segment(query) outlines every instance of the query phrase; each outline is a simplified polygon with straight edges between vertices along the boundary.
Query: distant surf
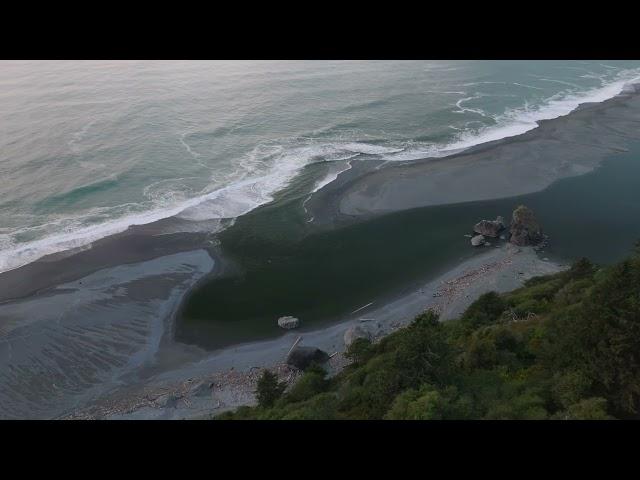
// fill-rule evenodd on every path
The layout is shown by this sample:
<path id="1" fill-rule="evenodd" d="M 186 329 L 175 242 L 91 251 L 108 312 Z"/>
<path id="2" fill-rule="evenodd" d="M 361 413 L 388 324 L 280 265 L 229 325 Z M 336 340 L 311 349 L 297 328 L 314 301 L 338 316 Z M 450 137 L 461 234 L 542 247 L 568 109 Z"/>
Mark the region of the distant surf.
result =
<path id="1" fill-rule="evenodd" d="M 348 132 L 340 135 L 344 140 L 336 141 L 322 138 L 294 137 L 262 142 L 233 162 L 234 169 L 223 172 L 206 163 L 206 149 L 187 142 L 187 133 L 178 136 L 179 146 L 196 162 L 200 172 L 207 170 L 212 180 L 205 188 L 195 190 L 180 177 L 154 181 L 143 188 L 146 200 L 90 209 L 69 215 L 59 214 L 45 224 L 20 228 L 4 228 L 0 230 L 0 273 L 17 268 L 52 254 L 80 248 L 86 248 L 99 239 L 125 231 L 131 226 L 148 224 L 169 217 L 192 221 L 237 218 L 273 200 L 275 194 L 294 181 L 304 168 L 315 163 L 336 162 L 325 175 L 314 182 L 309 194 L 316 192 L 332 182 L 356 160 L 370 160 L 396 162 L 446 157 L 478 145 L 519 135 L 536 128 L 539 122 L 567 115 L 584 103 L 602 102 L 628 90 L 639 78 L 640 69 L 624 69 L 600 86 L 579 91 L 563 90 L 536 104 L 527 103 L 493 114 L 480 107 L 468 106 L 472 101 L 483 98 L 483 94 L 458 90 L 441 93 L 463 95 L 452 107 L 451 114 L 478 115 L 491 124 L 473 129 L 451 126 L 457 132 L 453 139 L 442 143 L 391 138 L 386 139 L 379 135 L 366 141 L 357 131 L 350 140 Z M 72 135 L 71 143 L 74 147 L 90 128 L 97 129 L 94 120 Z M 541 90 L 543 88 L 516 82 L 509 83 L 525 90 Z M 475 121 L 469 116 L 468 124 Z M 557 80 L 561 84 L 573 83 Z M 502 82 L 483 82 L 498 84 Z"/>

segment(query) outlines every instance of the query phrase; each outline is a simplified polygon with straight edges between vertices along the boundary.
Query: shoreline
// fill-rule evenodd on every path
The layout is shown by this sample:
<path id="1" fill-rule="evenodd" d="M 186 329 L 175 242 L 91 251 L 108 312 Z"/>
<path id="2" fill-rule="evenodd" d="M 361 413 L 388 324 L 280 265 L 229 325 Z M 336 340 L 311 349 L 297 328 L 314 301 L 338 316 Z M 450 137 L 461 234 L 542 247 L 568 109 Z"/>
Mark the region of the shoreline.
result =
<path id="1" fill-rule="evenodd" d="M 262 369 L 273 369 L 282 381 L 292 384 L 300 373 L 283 363 L 289 349 L 300 336 L 302 345 L 316 346 L 332 354 L 337 353 L 327 363 L 330 374 L 335 374 L 345 366 L 343 336 L 348 327 L 358 324 L 366 325 L 375 341 L 410 323 L 415 316 L 428 309 L 435 309 L 444 321 L 457 317 L 481 294 L 493 290 L 500 292 L 510 291 L 521 286 L 526 279 L 536 276 L 555 273 L 564 269 L 562 265 L 540 259 L 532 247 L 517 247 L 508 244 L 489 250 L 463 262 L 431 281 L 403 296 L 376 305 L 376 301 L 359 311 L 357 316 L 320 329 L 309 331 L 291 331 L 276 339 L 233 346 L 213 352 L 204 359 L 152 377 L 142 385 L 118 390 L 91 405 L 58 417 L 64 419 L 168 419 L 203 418 L 245 405 L 255 404 L 253 392 Z"/>
<path id="2" fill-rule="evenodd" d="M 606 156 L 627 151 L 626 146 L 629 142 L 640 140 L 636 125 L 640 120 L 640 85 L 634 85 L 628 90 L 603 102 L 582 104 L 568 115 L 538 122 L 538 127 L 518 135 L 480 144 L 448 157 L 426 159 L 388 165 L 384 168 L 374 169 L 329 188 L 308 203 L 311 213 L 317 216 L 314 207 L 321 212 L 327 210 L 323 203 L 329 201 L 340 217 L 347 219 L 365 218 L 415 208 L 503 199 L 541 191 L 561 179 L 584 175 L 599 167 Z"/>
<path id="3" fill-rule="evenodd" d="M 538 126 L 523 133 L 481 143 L 443 157 L 427 157 L 415 160 L 398 161 L 353 159 L 350 168 L 339 173 L 335 179 L 316 191 L 303 193 L 305 210 L 315 226 L 325 227 L 347 224 L 394 212 L 427 206 L 448 205 L 514 197 L 543 190 L 558 180 L 591 172 L 600 165 L 603 158 L 609 154 L 626 151 L 619 141 L 640 140 L 635 124 L 640 120 L 640 98 L 640 83 L 630 84 L 618 94 L 601 102 L 580 104 L 568 114 L 537 122 Z M 229 227 L 223 224 L 238 219 L 185 220 L 173 215 L 149 223 L 131 225 L 124 231 L 103 237 L 83 246 L 45 255 L 31 262 L 0 273 L 0 303 L 19 299 L 110 266 L 147 260 L 172 253 L 207 247 L 211 238 Z M 581 135 L 591 135 L 594 143 L 587 149 L 579 149 L 575 138 Z M 281 193 L 295 186 L 295 180 L 276 195 L 274 201 L 257 206 L 251 213 L 274 204 Z M 469 195 L 471 185 L 478 193 Z"/>
<path id="4" fill-rule="evenodd" d="M 250 390 L 240 388 L 247 368 L 279 364 L 299 334 L 310 344 L 332 353 L 339 350 L 344 330 L 357 319 L 327 317 L 316 330 L 289 332 L 276 338 L 251 342 L 229 342 L 230 346 L 209 352 L 194 344 L 177 342 L 173 333 L 184 301 L 199 285 L 206 284 L 231 257 L 219 239 L 239 226 L 220 231 L 219 222 L 189 222 L 171 217 L 102 239 L 85 249 L 48 256 L 17 269 L 0 274 L 1 362 L 0 415 L 4 418 L 65 418 L 73 412 L 96 408 L 103 394 L 125 403 L 143 392 L 171 384 L 174 391 L 186 379 L 220 375 L 220 392 L 230 391 L 227 403 L 234 406 L 234 394 L 248 402 Z M 312 195 L 305 205 L 314 222 L 300 221 L 294 234 L 304 237 L 334 229 L 338 245 L 345 237 L 341 227 L 365 223 L 368 219 L 397 216 L 372 209 L 348 213 L 341 207 L 353 200 L 349 196 L 361 186 L 390 181 L 389 186 L 383 193 L 373 191 L 357 200 L 373 207 L 378 193 L 399 216 L 416 209 L 412 203 L 443 192 L 442 186 L 431 191 L 425 186 L 434 179 L 449 186 L 443 197 L 475 185 L 455 178 L 452 184 L 444 181 L 464 165 L 468 176 L 501 196 L 513 193 L 500 187 L 498 169 L 512 164 L 522 177 L 511 188 L 528 186 L 527 163 L 544 170 L 549 162 L 536 166 L 538 158 L 565 159 L 565 170 L 552 168 L 543 179 L 553 182 L 560 171 L 577 177 L 588 170 L 576 171 L 571 162 L 592 168 L 640 137 L 636 128 L 640 121 L 640 95 L 629 94 L 578 109 L 567 116 L 540 123 L 540 127 L 518 136 L 484 144 L 441 160 L 415 161 L 384 165 L 379 162 L 354 161 L 352 168 Z M 438 299 L 432 282 L 459 271 L 448 295 L 459 300 L 442 306 L 443 317 L 456 314 L 475 291 L 477 279 L 500 290 L 514 284 L 507 274 L 515 267 L 487 261 L 485 271 L 465 276 L 456 266 L 411 293 L 392 297 L 365 291 L 350 310 L 367 319 L 374 312 L 390 321 L 391 317 L 409 319 Z M 268 213 L 288 208 L 296 216 L 298 203 L 309 196 L 296 184 L 280 192 L 275 201 L 239 218 L 245 231 L 262 234 L 255 226 L 269 224 Z M 421 235 L 429 236 L 430 226 L 441 226 L 442 245 L 450 248 L 432 250 L 451 265 L 469 243 L 456 235 L 461 228 L 415 220 Z M 181 409 L 144 410 L 144 402 L 124 417 L 180 418 Z M 408 256 L 412 263 L 431 254 L 426 242 Z M 399 225 L 393 220 L 389 227 L 367 230 L 371 239 L 383 230 L 391 233 Z M 460 263 L 470 268 L 486 256 L 484 252 Z M 396 269 L 409 279 L 404 266 L 388 260 Z M 183 387 L 189 403 L 194 385 Z M 90 278 L 102 285 L 96 290 L 89 289 Z M 387 251 L 389 244 L 381 243 L 375 253 Z M 341 355 L 336 355 L 331 361 L 338 368 Z M 238 338 L 249 337 L 235 326 Z M 494 170 L 482 171 L 494 159 Z M 475 221 L 485 216 L 468 213 Z M 183 411 L 191 416 L 196 407 Z M 464 220 L 464 229 L 474 223 Z M 280 281 L 293 277 L 282 274 Z M 465 202 L 464 194 L 455 203 Z M 432 175 L 439 168 L 443 175 Z M 417 244 L 425 238 L 415 236 Z"/>

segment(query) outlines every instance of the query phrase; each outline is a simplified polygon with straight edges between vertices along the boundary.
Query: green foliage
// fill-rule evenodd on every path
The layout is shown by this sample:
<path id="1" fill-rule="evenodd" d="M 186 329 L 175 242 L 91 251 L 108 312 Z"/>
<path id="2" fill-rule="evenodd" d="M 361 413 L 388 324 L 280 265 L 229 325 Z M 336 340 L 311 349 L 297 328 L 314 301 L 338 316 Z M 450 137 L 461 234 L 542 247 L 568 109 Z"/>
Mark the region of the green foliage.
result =
<path id="1" fill-rule="evenodd" d="M 262 375 L 258 381 L 257 385 L 256 396 L 260 407 L 271 407 L 282 395 L 286 387 L 286 384 L 279 382 L 276 375 L 268 370 L 264 370 Z"/>
<path id="2" fill-rule="evenodd" d="M 324 370 L 317 366 L 309 368 L 286 395 L 281 395 L 285 387 L 278 383 L 275 375 L 265 372 L 258 385 L 259 407 L 244 407 L 216 418 L 225 419 L 380 419 L 403 420 L 454 419 L 585 419 L 637 418 L 640 412 L 640 255 L 634 255 L 628 260 L 612 267 L 598 268 L 583 258 L 565 272 L 531 279 L 522 288 L 503 295 L 492 292 L 483 295 L 466 310 L 460 319 L 441 323 L 432 311 L 420 315 L 407 327 L 394 332 L 375 344 L 363 339 L 356 340 L 344 355 L 353 362 L 333 379 L 327 379 Z"/>
<path id="3" fill-rule="evenodd" d="M 356 338 L 347 349 L 345 353 L 345 357 L 351 361 L 353 365 L 359 365 L 365 363 L 372 357 L 375 351 L 369 339 L 363 338 Z"/>
<path id="4" fill-rule="evenodd" d="M 623 262 L 604 271 L 579 306 L 558 315 L 556 329 L 557 337 L 550 352 L 550 362 L 560 360 L 583 372 L 594 384 L 592 392 L 609 400 L 614 408 L 622 414 L 631 415 L 638 413 L 640 406 L 640 287 L 640 258 L 636 257 Z M 571 352 L 571 357 L 567 359 L 567 352 Z"/>
<path id="5" fill-rule="evenodd" d="M 303 401 L 323 392 L 327 389 L 329 383 L 326 379 L 326 373 L 320 366 L 312 365 L 307 368 L 302 376 L 294 385 L 286 395 L 286 401 L 293 403 Z"/>
<path id="6" fill-rule="evenodd" d="M 555 374 L 552 390 L 552 393 L 556 402 L 563 407 L 566 408 L 580 401 L 588 392 L 591 386 L 591 380 L 583 372 L 570 370 L 565 372 Z"/>
<path id="7" fill-rule="evenodd" d="M 439 390 L 428 383 L 417 389 L 409 389 L 398 395 L 384 418 L 390 420 L 423 420 L 466 419 L 473 418 L 473 401 L 468 395 L 460 395 L 456 386 L 450 386 Z"/>
<path id="8" fill-rule="evenodd" d="M 469 306 L 462 316 L 462 323 L 472 328 L 493 323 L 499 318 L 507 306 L 503 299 L 495 292 L 489 292 L 482 295 L 474 302 Z"/>
<path id="9" fill-rule="evenodd" d="M 591 397 L 593 398 L 584 399 L 568 407 L 566 411 L 559 412 L 553 416 L 554 419 L 569 420 L 606 420 L 615 419 L 611 415 L 607 414 L 607 399 L 596 397 Z"/>

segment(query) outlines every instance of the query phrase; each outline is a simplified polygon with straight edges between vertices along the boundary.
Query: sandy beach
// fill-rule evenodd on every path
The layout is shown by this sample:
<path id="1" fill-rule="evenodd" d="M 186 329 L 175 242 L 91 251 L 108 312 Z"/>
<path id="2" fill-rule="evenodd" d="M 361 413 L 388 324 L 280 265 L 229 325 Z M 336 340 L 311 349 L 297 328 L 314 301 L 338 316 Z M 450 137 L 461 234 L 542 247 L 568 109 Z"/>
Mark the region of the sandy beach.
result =
<path id="1" fill-rule="evenodd" d="M 378 165 L 365 172 L 354 169 L 314 197 L 307 206 L 314 218 L 332 222 L 329 214 L 334 210 L 341 213 L 344 221 L 412 208 L 505 198 L 543 190 L 557 180 L 587 173 L 598 167 L 606 155 L 624 152 L 629 141 L 640 139 L 637 126 L 640 121 L 640 85 L 631 85 L 624 93 L 601 103 L 584 104 L 567 116 L 539 122 L 538 128 L 520 135 L 482 144 L 448 157 L 394 164 L 388 163 L 382 168 Z"/>
<path id="2" fill-rule="evenodd" d="M 508 244 L 497 247 L 484 247 L 484 251 L 407 295 L 382 302 L 376 299 L 368 306 L 330 327 L 312 331 L 294 330 L 277 339 L 240 345 L 214 352 L 206 358 L 173 371 L 168 371 L 149 379 L 142 388 L 122 389 L 105 397 L 91 406 L 63 416 L 60 418 L 109 419 L 182 419 L 205 418 L 242 405 L 255 404 L 254 389 L 263 368 L 273 369 L 282 381 L 292 384 L 300 373 L 283 363 L 287 353 L 299 337 L 301 345 L 316 346 L 334 355 L 328 363 L 329 372 L 336 373 L 345 365 L 343 335 L 349 327 L 359 323 L 368 329 L 376 340 L 406 325 L 418 314 L 428 309 L 436 310 L 444 321 L 456 317 L 481 294 L 490 291 L 508 291 L 520 287 L 527 278 L 558 272 L 565 267 L 543 259 L 530 247 L 516 247 Z"/>

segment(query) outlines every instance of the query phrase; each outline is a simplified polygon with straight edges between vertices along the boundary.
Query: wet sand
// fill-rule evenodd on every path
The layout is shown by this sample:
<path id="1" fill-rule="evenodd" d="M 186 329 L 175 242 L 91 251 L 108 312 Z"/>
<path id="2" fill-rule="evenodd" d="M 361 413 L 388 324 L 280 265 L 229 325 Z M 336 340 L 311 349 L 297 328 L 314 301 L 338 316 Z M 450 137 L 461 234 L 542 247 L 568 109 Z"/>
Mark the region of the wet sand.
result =
<path id="1" fill-rule="evenodd" d="M 623 94 L 601 103 L 585 104 L 567 116 L 539 122 L 539 127 L 521 135 L 483 144 L 469 149 L 462 153 L 444 158 L 389 165 L 357 176 L 350 172 L 351 179 L 335 184 L 309 202 L 308 207 L 317 218 L 321 218 L 329 205 L 348 217 L 370 216 L 418 207 L 460 203 L 510 197 L 542 190 L 558 179 L 589 173 L 601 163 L 603 158 L 613 153 L 626 151 L 626 145 L 631 141 L 640 139 L 640 86 L 635 86 Z"/>
<path id="2" fill-rule="evenodd" d="M 151 224 L 131 227 L 124 232 L 98 240 L 91 245 L 81 249 L 52 254 L 26 265 L 0 274 L 0 305 L 5 302 L 27 297 L 64 283 L 81 278 L 99 270 L 120 265 L 137 263 L 172 254 L 203 248 L 211 248 L 213 244 L 210 233 L 206 232 L 208 225 L 204 222 L 197 226 L 188 226 L 189 222 L 169 218 Z M 189 228 L 200 231 L 189 232 Z"/>

